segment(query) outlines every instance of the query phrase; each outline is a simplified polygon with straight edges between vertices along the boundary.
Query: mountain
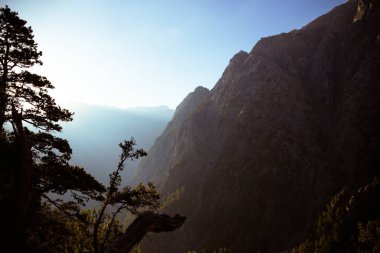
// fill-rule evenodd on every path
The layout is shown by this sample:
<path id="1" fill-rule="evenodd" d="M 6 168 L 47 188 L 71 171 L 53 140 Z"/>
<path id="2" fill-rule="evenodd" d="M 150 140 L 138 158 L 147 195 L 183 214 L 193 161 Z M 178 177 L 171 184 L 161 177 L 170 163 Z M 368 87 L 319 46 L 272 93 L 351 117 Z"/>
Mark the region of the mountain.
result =
<path id="1" fill-rule="evenodd" d="M 62 124 L 63 128 L 62 136 L 68 140 L 73 150 L 72 164 L 82 166 L 102 182 L 108 182 L 108 174 L 116 168 L 120 152 L 119 144 L 124 140 L 133 137 L 136 141 L 137 147 L 147 150 L 151 147 L 155 140 L 162 132 L 173 115 L 173 111 L 165 106 L 153 107 L 140 107 L 128 109 L 122 109 L 104 106 L 97 106 L 81 104 L 74 104 L 68 107 L 71 111 L 75 112 L 73 121 L 71 122 Z M 127 182 L 130 180 L 140 160 L 127 163 L 126 176 Z"/>
<path id="2" fill-rule="evenodd" d="M 183 122 L 188 119 L 190 114 L 208 97 L 209 90 L 203 87 L 197 87 L 194 91 L 188 95 L 180 105 L 178 105 L 175 112 L 172 120 L 168 124 L 164 131 L 156 141 L 147 158 L 141 161 L 142 165 L 137 171 L 133 180 L 135 184 L 142 182 L 152 181 L 156 183 L 161 182 L 163 178 L 168 176 L 169 173 L 167 164 L 173 164 L 177 161 L 171 159 L 176 159 L 186 152 L 181 149 L 177 149 L 178 145 L 178 141 L 182 138 L 177 136 L 182 135 L 179 132 Z"/>
<path id="3" fill-rule="evenodd" d="M 358 187 L 369 183 L 373 177 L 379 175 L 379 146 L 380 112 L 379 108 L 380 52 L 380 20 L 379 1 L 361 1 L 351 0 L 308 24 L 301 29 L 261 39 L 249 53 L 241 51 L 234 56 L 213 89 L 196 88 L 177 108 L 172 120 L 151 148 L 150 153 L 139 165 L 134 182 L 151 181 L 157 185 L 164 200 L 163 212 L 179 213 L 188 217 L 183 227 L 174 233 L 151 237 L 142 242 L 143 252 L 186 252 L 190 250 L 212 252 L 219 249 L 234 252 L 276 252 L 290 248 L 308 237 L 315 220 L 331 197 L 343 187 Z"/>

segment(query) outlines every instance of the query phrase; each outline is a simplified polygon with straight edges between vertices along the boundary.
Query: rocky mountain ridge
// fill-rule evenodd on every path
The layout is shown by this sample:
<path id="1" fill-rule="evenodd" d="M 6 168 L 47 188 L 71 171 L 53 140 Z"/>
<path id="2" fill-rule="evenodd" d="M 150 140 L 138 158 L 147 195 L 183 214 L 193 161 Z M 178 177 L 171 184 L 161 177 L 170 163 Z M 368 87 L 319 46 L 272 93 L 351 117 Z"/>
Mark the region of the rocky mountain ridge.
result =
<path id="1" fill-rule="evenodd" d="M 380 150 L 379 93 L 380 46 L 379 7 L 378 1 L 356 1 L 352 0 L 332 10 L 299 30 L 261 39 L 249 53 L 241 51 L 232 58 L 220 79 L 211 91 L 198 88 L 183 101 L 162 136 L 155 142 L 146 159 L 141 162 L 135 181 L 153 181 L 166 199 L 165 212 L 178 212 L 188 217 L 184 226 L 175 233 L 143 241 L 143 250 L 150 252 L 184 252 L 188 250 L 209 251 L 224 247 L 234 252 L 276 252 L 293 246 L 306 238 L 315 219 L 330 197 L 346 185 L 354 187 L 366 183 L 379 173 L 377 150 Z"/>

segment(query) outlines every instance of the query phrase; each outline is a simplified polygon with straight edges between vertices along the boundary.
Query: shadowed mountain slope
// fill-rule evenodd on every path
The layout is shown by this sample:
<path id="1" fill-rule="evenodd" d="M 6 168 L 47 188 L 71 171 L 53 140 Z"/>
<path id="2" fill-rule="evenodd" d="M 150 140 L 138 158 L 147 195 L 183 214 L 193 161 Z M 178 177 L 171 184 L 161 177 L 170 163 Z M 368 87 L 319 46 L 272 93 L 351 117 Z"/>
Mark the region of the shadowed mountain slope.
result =
<path id="1" fill-rule="evenodd" d="M 349 1 L 312 22 L 301 29 L 261 39 L 249 53 L 241 51 L 234 56 L 213 89 L 198 88 L 179 105 L 173 119 L 152 147 L 148 156 L 139 166 L 134 182 L 151 181 L 158 185 L 165 200 L 164 212 L 180 213 L 188 218 L 184 226 L 173 234 L 156 237 L 143 241 L 143 252 L 184 252 L 188 250 L 209 251 L 225 247 L 233 252 L 276 252 L 290 247 L 306 238 L 315 219 L 329 199 L 345 185 L 355 187 L 368 183 L 374 176 L 379 175 L 379 146 L 380 112 L 379 108 L 380 52 L 380 25 L 378 1 Z"/>

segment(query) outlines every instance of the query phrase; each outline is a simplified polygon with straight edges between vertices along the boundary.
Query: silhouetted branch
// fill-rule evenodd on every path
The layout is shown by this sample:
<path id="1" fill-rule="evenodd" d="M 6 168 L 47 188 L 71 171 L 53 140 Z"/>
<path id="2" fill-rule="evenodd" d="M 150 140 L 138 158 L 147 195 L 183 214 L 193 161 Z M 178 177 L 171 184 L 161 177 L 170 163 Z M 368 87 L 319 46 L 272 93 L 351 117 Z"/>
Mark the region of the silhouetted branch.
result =
<path id="1" fill-rule="evenodd" d="M 142 240 L 145 235 L 149 232 L 153 232 L 158 233 L 163 232 L 167 232 L 175 230 L 182 226 L 186 219 L 186 217 L 178 215 L 171 216 L 164 214 L 159 214 L 151 212 L 145 212 L 137 217 L 131 225 L 127 228 L 126 232 L 122 234 L 106 249 L 105 253 L 126 253 L 133 249 L 134 246 Z"/>

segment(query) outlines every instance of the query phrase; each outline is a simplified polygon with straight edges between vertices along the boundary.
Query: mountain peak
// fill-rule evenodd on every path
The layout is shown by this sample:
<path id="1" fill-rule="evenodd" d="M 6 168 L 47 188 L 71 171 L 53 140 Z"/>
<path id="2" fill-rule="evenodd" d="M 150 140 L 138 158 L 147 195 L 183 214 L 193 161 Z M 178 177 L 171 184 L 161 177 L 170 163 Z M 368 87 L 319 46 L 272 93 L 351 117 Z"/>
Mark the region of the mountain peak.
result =
<path id="1" fill-rule="evenodd" d="M 379 22 L 372 17 L 377 17 L 375 0 L 348 1 L 298 30 L 261 39 L 250 53 L 242 51 L 233 56 L 219 81 L 211 91 L 198 86 L 177 108 L 174 118 L 152 148 L 148 157 L 141 164 L 139 171 L 145 180 L 156 182 L 165 200 L 164 211 L 182 213 L 188 217 L 185 226 L 173 236 L 143 242 L 143 252 L 185 252 L 190 249 L 196 251 L 226 248 L 232 252 L 277 252 L 290 247 L 305 239 L 318 214 L 328 199 L 345 185 L 354 187 L 364 184 L 378 173 L 379 127 L 378 90 L 380 50 L 378 46 Z M 358 22 L 353 22 L 355 14 L 360 18 Z"/>
<path id="2" fill-rule="evenodd" d="M 181 121 L 186 118 L 206 99 L 210 92 L 208 89 L 202 86 L 197 86 L 194 91 L 188 94 L 184 100 L 178 105 L 175 111 L 174 118 L 181 118 Z"/>
<path id="3" fill-rule="evenodd" d="M 195 88 L 194 93 L 204 92 L 208 92 L 209 90 L 206 88 L 202 86 L 199 86 Z"/>
<path id="4" fill-rule="evenodd" d="M 241 50 L 233 56 L 230 60 L 230 64 L 232 64 L 236 62 L 240 62 L 245 60 L 249 55 L 248 53 L 242 50 Z"/>

